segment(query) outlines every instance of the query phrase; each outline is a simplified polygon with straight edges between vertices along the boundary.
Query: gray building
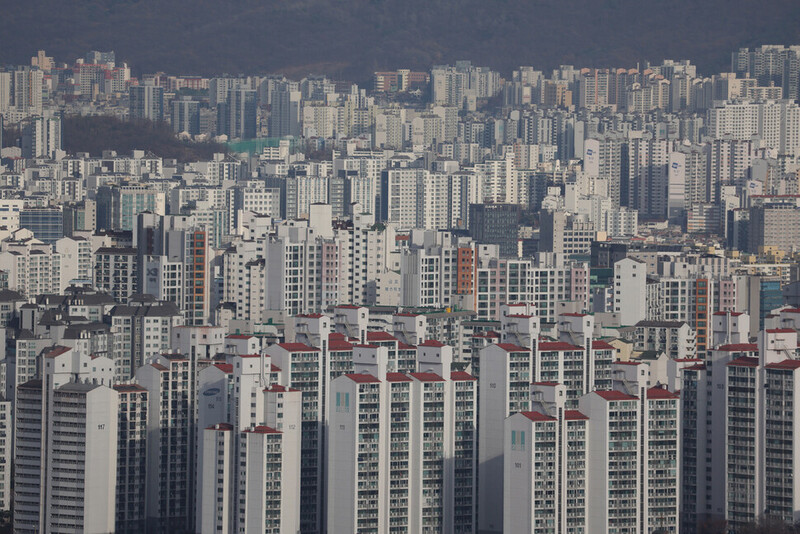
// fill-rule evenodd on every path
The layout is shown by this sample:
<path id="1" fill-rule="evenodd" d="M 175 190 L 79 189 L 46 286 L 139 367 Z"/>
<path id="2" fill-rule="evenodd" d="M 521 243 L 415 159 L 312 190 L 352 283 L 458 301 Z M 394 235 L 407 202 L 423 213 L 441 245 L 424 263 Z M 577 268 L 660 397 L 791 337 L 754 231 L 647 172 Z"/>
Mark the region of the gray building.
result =
<path id="1" fill-rule="evenodd" d="M 171 122 L 175 133 L 185 132 L 191 135 L 197 135 L 201 133 L 200 126 L 200 106 L 199 102 L 191 100 L 191 97 L 182 97 L 181 99 L 177 99 L 172 102 Z"/>
<path id="2" fill-rule="evenodd" d="M 45 243 L 51 244 L 64 237 L 63 220 L 63 214 L 60 208 L 28 208 L 20 211 L 20 227 L 25 228 L 33 232 L 35 238 Z"/>
<path id="3" fill-rule="evenodd" d="M 788 253 L 800 247 L 800 210 L 792 204 L 785 203 L 751 207 L 748 228 L 748 252 L 758 253 L 759 249 L 763 250 L 776 249 Z"/>
<path id="4" fill-rule="evenodd" d="M 297 82 L 286 82 L 279 85 L 271 94 L 270 104 L 269 127 L 269 133 L 270 137 L 299 136 L 301 133 L 301 123 L 300 119 L 301 109 L 301 94 L 297 87 Z"/>
<path id="5" fill-rule="evenodd" d="M 594 224 L 584 215 L 571 214 L 563 211 L 548 211 L 541 211 L 540 237 L 539 242 L 539 252 L 554 252 L 569 255 L 589 255 L 591 251 L 591 245 L 596 236 Z"/>
<path id="6" fill-rule="evenodd" d="M 130 119 L 144 119 L 158 122 L 164 120 L 164 88 L 152 85 L 130 86 L 129 95 L 130 101 L 129 103 Z"/>
<path id="7" fill-rule="evenodd" d="M 256 137 L 257 113 L 257 91 L 245 89 L 233 89 L 228 92 L 227 101 L 219 104 L 217 108 L 217 134 L 226 135 L 231 139 L 251 139 Z"/>
<path id="8" fill-rule="evenodd" d="M 518 256 L 518 233 L 520 214 L 520 206 L 515 204 L 471 204 L 469 208 L 469 235 L 478 243 L 499 245 L 500 256 Z"/>

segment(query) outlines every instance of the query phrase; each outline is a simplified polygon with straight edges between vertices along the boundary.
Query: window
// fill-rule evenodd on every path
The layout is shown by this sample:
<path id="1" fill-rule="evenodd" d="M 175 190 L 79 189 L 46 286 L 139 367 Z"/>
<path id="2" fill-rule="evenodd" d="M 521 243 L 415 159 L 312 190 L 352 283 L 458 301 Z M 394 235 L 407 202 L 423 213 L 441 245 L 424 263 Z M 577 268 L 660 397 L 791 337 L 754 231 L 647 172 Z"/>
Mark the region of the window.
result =
<path id="1" fill-rule="evenodd" d="M 511 431 L 511 449 L 516 450 L 525 451 L 525 431 Z"/>
<path id="2" fill-rule="evenodd" d="M 349 413 L 349 393 L 344 393 L 336 392 L 336 412 L 342 412 Z"/>

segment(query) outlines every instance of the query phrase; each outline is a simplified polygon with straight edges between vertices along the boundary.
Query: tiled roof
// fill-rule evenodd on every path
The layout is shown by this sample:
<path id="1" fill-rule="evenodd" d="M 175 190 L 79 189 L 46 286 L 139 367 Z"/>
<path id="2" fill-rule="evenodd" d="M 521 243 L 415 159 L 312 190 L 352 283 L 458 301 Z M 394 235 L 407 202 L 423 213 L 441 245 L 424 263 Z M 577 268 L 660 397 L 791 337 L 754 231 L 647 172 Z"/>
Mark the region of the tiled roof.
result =
<path id="1" fill-rule="evenodd" d="M 506 351 L 507 352 L 530 352 L 530 350 L 524 347 L 508 343 L 499 343 L 495 345 Z"/>
<path id="2" fill-rule="evenodd" d="M 353 349 L 353 344 L 350 343 L 342 339 L 330 339 L 328 347 L 330 351 L 347 351 Z"/>
<path id="3" fill-rule="evenodd" d="M 232 364 L 224 363 L 217 363 L 213 365 L 218 368 L 227 374 L 232 373 L 233 369 L 233 365 Z"/>
<path id="4" fill-rule="evenodd" d="M 387 332 L 379 331 L 372 331 L 367 333 L 367 341 L 397 341 L 397 339 L 393 336 Z"/>
<path id="5" fill-rule="evenodd" d="M 54 358 L 63 354 L 71 350 L 71 347 L 56 346 L 43 354 L 43 358 Z"/>
<path id="6" fill-rule="evenodd" d="M 419 372 L 417 373 L 410 373 L 410 376 L 422 382 L 434 382 L 445 381 L 442 377 L 435 373 L 429 372 Z"/>
<path id="7" fill-rule="evenodd" d="M 539 352 L 560 351 L 576 351 L 583 350 L 583 347 L 576 346 L 566 342 L 557 341 L 553 342 L 540 342 L 537 347 Z"/>
<path id="8" fill-rule="evenodd" d="M 594 391 L 594 393 L 604 399 L 609 401 L 628 400 L 638 400 L 638 397 L 633 396 L 619 391 L 613 390 L 602 390 L 600 391 Z"/>
<path id="9" fill-rule="evenodd" d="M 765 367 L 769 369 L 781 369 L 792 370 L 800 368 L 800 360 L 787 359 L 781 362 L 767 364 Z"/>
<path id="10" fill-rule="evenodd" d="M 352 380 L 357 383 L 378 383 L 381 381 L 372 375 L 365 373 L 352 373 L 344 375 Z"/>
<path id="11" fill-rule="evenodd" d="M 544 421 L 556 421 L 556 418 L 541 413 L 537 411 L 533 412 L 530 411 L 526 412 L 520 412 L 522 415 L 535 422 Z"/>
<path id="12" fill-rule="evenodd" d="M 418 345 L 418 347 L 427 347 L 440 348 L 446 346 L 445 344 L 440 342 L 436 340 L 426 340 Z"/>
<path id="13" fill-rule="evenodd" d="M 455 371 L 451 373 L 451 380 L 458 381 L 463 381 L 468 380 L 473 381 L 478 380 L 474 376 L 466 372 L 462 371 Z"/>
<path id="14" fill-rule="evenodd" d="M 565 410 L 564 415 L 565 420 L 586 420 L 590 419 L 587 416 L 576 410 Z"/>
<path id="15" fill-rule="evenodd" d="M 394 372 L 386 374 L 386 382 L 411 382 L 412 380 L 410 377 L 402 373 L 397 373 Z"/>
<path id="16" fill-rule="evenodd" d="M 671 392 L 668 389 L 660 387 L 653 387 L 648 389 L 646 395 L 648 399 L 676 399 L 680 397 L 677 393 Z"/>
<path id="17" fill-rule="evenodd" d="M 759 362 L 757 358 L 751 357 L 739 357 L 727 363 L 727 366 L 734 366 L 753 367 L 757 367 Z"/>
<path id="18" fill-rule="evenodd" d="M 279 343 L 278 346 L 290 352 L 319 352 L 319 349 L 306 345 L 302 343 Z"/>
<path id="19" fill-rule="evenodd" d="M 757 352 L 758 348 L 757 344 L 741 343 L 736 344 L 731 344 L 723 345 L 713 350 L 728 352 Z"/>

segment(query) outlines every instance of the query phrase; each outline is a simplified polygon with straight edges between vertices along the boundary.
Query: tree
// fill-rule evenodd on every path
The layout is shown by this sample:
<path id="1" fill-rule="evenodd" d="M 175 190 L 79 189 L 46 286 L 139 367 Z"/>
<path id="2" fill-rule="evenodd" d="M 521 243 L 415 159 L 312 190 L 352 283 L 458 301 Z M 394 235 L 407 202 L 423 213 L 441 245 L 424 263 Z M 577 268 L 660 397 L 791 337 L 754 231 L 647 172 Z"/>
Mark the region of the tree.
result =
<path id="1" fill-rule="evenodd" d="M 727 522 L 722 519 L 709 519 L 699 525 L 698 532 L 701 534 L 728 534 Z"/>
<path id="2" fill-rule="evenodd" d="M 793 525 L 773 516 L 764 515 L 754 522 L 737 529 L 737 534 L 800 534 L 800 530 L 797 525 Z"/>

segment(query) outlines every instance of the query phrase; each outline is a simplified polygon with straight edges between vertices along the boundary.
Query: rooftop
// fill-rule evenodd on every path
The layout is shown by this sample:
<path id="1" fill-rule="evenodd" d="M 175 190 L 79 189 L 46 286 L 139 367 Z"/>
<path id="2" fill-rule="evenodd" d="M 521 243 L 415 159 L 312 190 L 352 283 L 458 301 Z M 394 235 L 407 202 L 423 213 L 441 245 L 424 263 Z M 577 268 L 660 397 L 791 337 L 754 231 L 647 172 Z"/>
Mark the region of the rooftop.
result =
<path id="1" fill-rule="evenodd" d="M 451 380 L 458 381 L 466 381 L 464 380 L 476 381 L 477 379 L 472 375 L 466 372 L 462 371 L 455 371 L 451 373 Z"/>
<path id="2" fill-rule="evenodd" d="M 43 358 L 54 358 L 63 354 L 73 349 L 71 347 L 59 346 L 55 346 L 47 350 L 43 354 Z"/>
<path id="3" fill-rule="evenodd" d="M 579 411 L 575 410 L 565 410 L 564 415 L 565 420 L 587 420 L 590 419 Z"/>
<path id="4" fill-rule="evenodd" d="M 412 380 L 410 377 L 402 373 L 396 373 L 392 372 L 386 374 L 386 382 L 411 382 Z"/>
<path id="5" fill-rule="evenodd" d="M 435 373 L 429 372 L 418 372 L 416 373 L 410 373 L 410 377 L 411 376 L 421 382 L 437 382 L 444 381 L 444 378 Z"/>
<path id="6" fill-rule="evenodd" d="M 531 351 L 527 348 L 512 344 L 508 343 L 499 343 L 495 345 L 507 352 L 529 352 Z"/>
<path id="7" fill-rule="evenodd" d="M 135 384 L 115 384 L 112 388 L 122 393 L 125 392 L 145 392 L 148 390 L 141 385 Z"/>
<path id="8" fill-rule="evenodd" d="M 397 341 L 397 339 L 393 336 L 387 332 L 381 331 L 368 331 L 367 334 L 367 341 Z"/>
<path id="9" fill-rule="evenodd" d="M 261 434 L 277 434 L 282 432 L 280 431 L 268 426 L 260 425 L 253 428 L 244 430 L 244 432 L 250 433 Z"/>
<path id="10" fill-rule="evenodd" d="M 619 391 L 613 390 L 602 390 L 600 391 L 594 391 L 595 394 L 608 401 L 636 400 L 639 398 Z"/>
<path id="11" fill-rule="evenodd" d="M 344 375 L 352 380 L 357 383 L 378 383 L 381 381 L 372 375 L 365 373 L 352 373 Z"/>
<path id="12" fill-rule="evenodd" d="M 538 352 L 561 351 L 578 351 L 583 350 L 583 347 L 576 346 L 566 342 L 557 341 L 553 342 L 540 342 L 537 347 Z"/>
<path id="13" fill-rule="evenodd" d="M 777 369 L 794 370 L 800 368 L 800 360 L 788 359 L 781 362 L 767 364 L 765 367 L 768 369 Z"/>
<path id="14" fill-rule="evenodd" d="M 757 352 L 758 348 L 757 344 L 743 343 L 739 343 L 737 344 L 729 344 L 720 346 L 713 350 L 716 350 L 726 352 Z"/>
<path id="15" fill-rule="evenodd" d="M 540 413 L 542 412 L 535 411 L 531 412 L 531 411 L 526 412 L 524 411 L 519 413 L 523 414 L 522 415 L 535 422 L 546 421 L 556 421 L 556 418 Z"/>
<path id="16" fill-rule="evenodd" d="M 743 356 L 735 359 L 727 363 L 727 366 L 754 367 L 758 367 L 759 362 L 758 358 L 750 357 Z"/>
<path id="17" fill-rule="evenodd" d="M 217 423 L 217 424 L 207 427 L 206 430 L 225 431 L 232 431 L 234 426 L 228 423 Z"/>
<path id="18" fill-rule="evenodd" d="M 319 349 L 306 345 L 302 343 L 281 343 L 277 345 L 288 352 L 319 352 Z"/>
<path id="19" fill-rule="evenodd" d="M 646 393 L 648 399 L 676 399 L 680 397 L 678 393 L 671 392 L 667 389 L 662 387 L 653 387 L 648 389 Z"/>

